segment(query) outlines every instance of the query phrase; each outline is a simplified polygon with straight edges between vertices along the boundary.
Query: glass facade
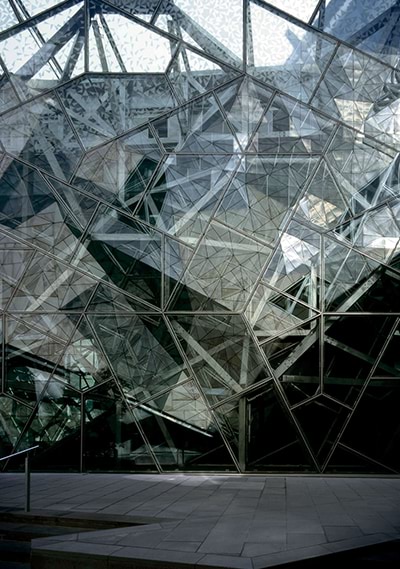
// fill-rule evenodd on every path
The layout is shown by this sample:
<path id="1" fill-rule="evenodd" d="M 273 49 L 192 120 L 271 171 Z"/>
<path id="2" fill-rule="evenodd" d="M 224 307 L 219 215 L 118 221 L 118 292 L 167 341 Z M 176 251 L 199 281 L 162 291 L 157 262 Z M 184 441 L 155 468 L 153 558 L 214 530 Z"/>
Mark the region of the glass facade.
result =
<path id="1" fill-rule="evenodd" d="M 400 339 L 400 137 L 399 2 L 394 0 L 306 0 L 302 2 L 245 0 L 0 0 L 0 287 L 2 378 L 0 400 L 0 455 L 40 443 L 33 466 L 39 469 L 137 471 L 245 471 L 400 473 Z"/>

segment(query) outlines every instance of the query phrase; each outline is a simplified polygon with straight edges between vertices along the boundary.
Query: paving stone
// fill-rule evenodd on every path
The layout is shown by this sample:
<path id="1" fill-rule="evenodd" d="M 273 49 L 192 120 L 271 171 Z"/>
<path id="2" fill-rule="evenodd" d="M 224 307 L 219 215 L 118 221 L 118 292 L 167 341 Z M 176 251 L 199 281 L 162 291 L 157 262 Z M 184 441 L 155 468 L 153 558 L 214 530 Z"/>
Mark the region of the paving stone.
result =
<path id="1" fill-rule="evenodd" d="M 339 541 L 346 539 L 350 539 L 356 537 L 362 536 L 363 535 L 361 531 L 358 527 L 352 526 L 324 526 L 324 529 L 328 542 Z"/>
<path id="2" fill-rule="evenodd" d="M 251 560 L 244 558 L 220 555 L 216 555 L 208 554 L 201 559 L 196 565 L 196 569 L 208 569 L 214 567 L 230 569 L 253 569 L 253 565 Z"/>

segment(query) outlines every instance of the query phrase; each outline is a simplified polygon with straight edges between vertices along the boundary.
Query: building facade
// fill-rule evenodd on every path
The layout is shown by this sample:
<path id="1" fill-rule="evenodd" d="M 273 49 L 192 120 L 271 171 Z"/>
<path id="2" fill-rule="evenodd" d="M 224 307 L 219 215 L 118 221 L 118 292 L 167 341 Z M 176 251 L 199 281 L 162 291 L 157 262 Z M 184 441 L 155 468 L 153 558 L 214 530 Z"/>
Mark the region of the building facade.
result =
<path id="1" fill-rule="evenodd" d="M 400 374 L 400 206 L 399 159 L 400 137 L 399 2 L 395 0 L 305 0 L 301 2 L 249 0 L 0 0 L 0 262 L 2 349 L 2 389 L 0 397 L 0 443 L 2 455 L 38 444 L 34 468 L 67 470 L 394 473 L 400 472 Z"/>

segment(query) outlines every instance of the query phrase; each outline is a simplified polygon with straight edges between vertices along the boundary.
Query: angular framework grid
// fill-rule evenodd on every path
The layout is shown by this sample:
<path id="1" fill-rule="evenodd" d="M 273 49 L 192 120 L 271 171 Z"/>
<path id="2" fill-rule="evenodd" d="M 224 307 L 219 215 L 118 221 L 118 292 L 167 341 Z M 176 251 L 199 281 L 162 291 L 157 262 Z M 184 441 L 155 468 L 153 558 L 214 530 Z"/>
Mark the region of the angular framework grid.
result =
<path id="1" fill-rule="evenodd" d="M 213 0 L 0 0 L 0 322 L 3 332 L 0 407 L 0 455 L 40 443 L 34 464 L 37 468 L 87 470 L 285 471 L 399 473 L 400 265 L 400 71 L 398 67 L 400 2 L 395 0 L 303 1 Z"/>

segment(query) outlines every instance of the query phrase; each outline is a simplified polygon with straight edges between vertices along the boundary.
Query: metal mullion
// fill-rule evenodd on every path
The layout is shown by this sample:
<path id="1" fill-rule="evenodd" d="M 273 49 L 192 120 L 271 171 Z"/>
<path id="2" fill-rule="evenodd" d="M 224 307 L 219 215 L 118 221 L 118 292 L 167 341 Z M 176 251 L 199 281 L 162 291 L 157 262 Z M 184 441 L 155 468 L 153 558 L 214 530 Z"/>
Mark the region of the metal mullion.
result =
<path id="1" fill-rule="evenodd" d="M 165 0 L 159 0 L 158 4 L 157 4 L 151 17 L 150 23 L 151 25 L 155 25 L 155 22 L 158 16 L 159 16 L 159 12 Z"/>
<path id="2" fill-rule="evenodd" d="M 318 1 L 308 22 L 308 26 L 312 26 L 312 24 L 320 10 L 325 10 L 325 0 L 318 0 Z"/>
<path id="3" fill-rule="evenodd" d="M 316 401 L 320 398 L 321 394 L 319 393 L 316 394 L 311 396 L 309 396 L 305 399 L 299 402 L 292 405 L 290 405 L 290 409 L 293 410 L 295 410 L 304 406 L 305 405 L 310 403 L 311 402 Z"/>
<path id="4" fill-rule="evenodd" d="M 243 45 L 243 52 L 242 56 L 243 60 L 243 71 L 247 73 L 247 63 L 248 39 L 249 41 L 248 34 L 248 29 L 251 30 L 251 26 L 250 9 L 248 0 L 243 0 L 242 3 L 243 32 L 243 39 L 242 37 Z M 252 56 L 253 56 L 253 52 L 252 33 L 251 36 L 251 48 L 250 52 Z M 253 57 L 252 57 L 249 65 L 254 65 Z"/>
<path id="5" fill-rule="evenodd" d="M 5 340 L 6 330 L 6 326 L 7 322 L 5 313 L 1 314 L 2 329 L 1 352 L 1 380 L 0 382 L 1 390 L 4 394 L 6 391 L 5 376 L 6 368 L 5 364 L 6 354 L 6 344 Z"/>
<path id="6" fill-rule="evenodd" d="M 90 68 L 89 53 L 89 34 L 91 22 L 91 13 L 90 4 L 91 0 L 84 0 L 84 59 L 84 71 L 85 73 L 89 72 Z"/>
<path id="7" fill-rule="evenodd" d="M 317 93 L 321 85 L 324 80 L 327 73 L 329 69 L 331 64 L 336 56 L 339 49 L 340 45 L 338 42 L 337 44 L 334 48 L 324 68 L 321 72 L 320 76 L 310 96 L 307 101 L 308 104 L 311 104 L 311 102 Z"/>
<path id="8" fill-rule="evenodd" d="M 85 394 L 81 391 L 80 398 L 80 409 L 81 413 L 80 420 L 80 449 L 79 464 L 79 468 L 80 474 L 84 472 L 84 455 L 85 425 Z"/>
<path id="9" fill-rule="evenodd" d="M 331 395 L 327 393 L 324 393 L 323 395 L 324 399 L 327 399 L 332 402 L 339 406 L 341 408 L 348 409 L 346 410 L 352 411 L 353 408 L 349 405 L 344 402 L 337 399 Z M 319 397 L 317 394 L 317 398 Z"/>
<path id="10" fill-rule="evenodd" d="M 319 379 L 320 383 L 319 388 L 321 393 L 324 393 L 324 378 L 325 356 L 325 352 L 324 348 L 325 344 L 325 318 L 324 314 L 325 304 L 325 245 L 324 236 L 320 234 L 320 273 L 319 277 L 320 279 L 319 284 L 320 288 L 319 290 L 320 300 L 319 305 L 322 313 L 319 322 L 320 329 L 319 330 Z M 317 283 L 314 284 L 317 288 Z"/>

